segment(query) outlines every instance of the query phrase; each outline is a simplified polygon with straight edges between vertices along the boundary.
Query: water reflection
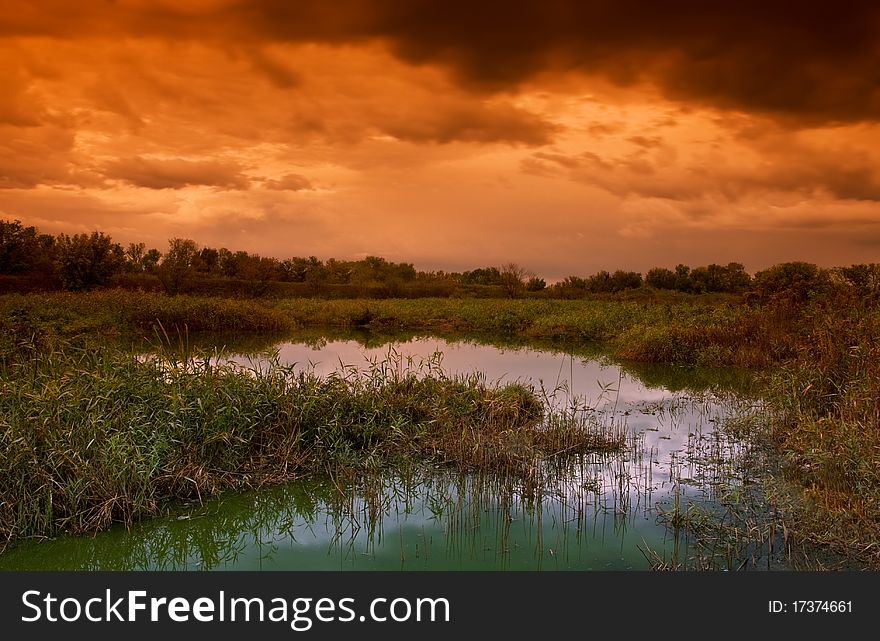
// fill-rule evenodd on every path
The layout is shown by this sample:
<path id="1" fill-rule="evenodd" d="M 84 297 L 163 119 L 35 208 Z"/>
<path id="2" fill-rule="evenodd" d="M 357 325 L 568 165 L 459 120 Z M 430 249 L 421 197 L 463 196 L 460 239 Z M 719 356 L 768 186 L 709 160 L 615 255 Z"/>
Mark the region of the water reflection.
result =
<path id="1" fill-rule="evenodd" d="M 325 569 L 370 570 L 500 569 L 521 570 L 647 569 L 650 565 L 645 549 L 662 558 L 685 558 L 692 542 L 657 521 L 658 511 L 686 499 L 712 505 L 717 474 L 728 474 L 723 462 L 735 459 L 737 445 L 713 430 L 731 412 L 728 397 L 707 389 L 712 372 L 665 368 L 675 384 L 664 387 L 662 368 L 653 368 L 647 384 L 636 372 L 588 354 L 515 344 L 494 344 L 420 336 L 400 336 L 392 344 L 349 334 L 344 336 L 308 335 L 271 344 L 216 352 L 215 359 L 228 359 L 247 367 L 262 368 L 274 360 L 325 375 L 344 366 L 360 368 L 387 357 L 390 349 L 402 359 L 427 359 L 442 352 L 442 366 L 448 375 L 481 372 L 489 384 L 518 381 L 540 390 L 550 405 L 573 404 L 629 434 L 630 446 L 615 454 L 576 456 L 554 465 L 546 463 L 528 485 L 522 479 L 470 474 L 442 468 L 418 469 L 381 474 L 306 479 L 283 486 L 214 499 L 203 504 L 179 506 L 173 514 L 139 524 L 129 531 L 118 528 L 92 536 L 22 544 L 0 556 L 0 569 L 222 569 L 302 570 Z M 700 464 L 700 455 L 717 463 L 714 467 Z"/>
<path id="2" fill-rule="evenodd" d="M 129 532 L 117 529 L 86 538 L 66 538 L 12 549 L 0 558 L 3 569 L 250 569 L 273 570 L 345 569 L 349 570 L 512 569 L 572 570 L 601 568 L 636 569 L 647 566 L 638 546 L 646 540 L 661 543 L 665 532 L 649 518 L 648 501 L 632 501 L 632 489 L 624 476 L 611 485 L 600 471 L 607 461 L 581 459 L 566 470 L 556 470 L 544 486 L 528 492 L 515 480 L 435 470 L 365 479 L 315 479 L 185 507 L 174 515 L 142 523 Z"/>

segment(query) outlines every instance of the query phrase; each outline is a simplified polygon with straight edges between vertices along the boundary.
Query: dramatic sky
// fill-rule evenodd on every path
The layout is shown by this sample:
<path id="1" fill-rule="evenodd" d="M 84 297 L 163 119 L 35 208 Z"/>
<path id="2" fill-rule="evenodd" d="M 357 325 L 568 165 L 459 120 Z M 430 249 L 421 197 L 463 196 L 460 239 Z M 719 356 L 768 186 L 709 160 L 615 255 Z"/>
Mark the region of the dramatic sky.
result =
<path id="1" fill-rule="evenodd" d="M 787 259 L 830 265 L 880 261 L 880 2 L 728 1 L 534 0 L 518 2 L 347 0 L 4 0 L 0 21 L 0 218 L 17 219 L 51 233 L 106 232 L 119 242 L 143 241 L 164 251 L 171 236 L 268 255 L 358 258 L 371 254 L 429 269 L 465 269 L 514 261 L 549 279 L 607 269 L 742 262 L 750 272 Z"/>

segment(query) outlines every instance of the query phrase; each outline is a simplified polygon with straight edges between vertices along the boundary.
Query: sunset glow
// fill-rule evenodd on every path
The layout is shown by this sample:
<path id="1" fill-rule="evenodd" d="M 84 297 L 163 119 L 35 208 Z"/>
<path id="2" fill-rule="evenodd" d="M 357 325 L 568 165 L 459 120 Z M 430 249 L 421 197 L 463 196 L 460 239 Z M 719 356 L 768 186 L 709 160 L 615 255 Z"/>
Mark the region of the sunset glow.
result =
<path id="1" fill-rule="evenodd" d="M 18 219 L 47 233 L 104 231 L 121 243 L 140 241 L 164 251 L 171 236 L 268 255 L 352 259 L 375 255 L 429 269 L 459 270 L 516 261 L 549 279 L 607 269 L 741 262 L 751 272 L 782 261 L 803 260 L 827 266 L 880 261 L 880 5 L 874 2 L 806 3 L 557 1 L 514 3 L 502 14 L 493 3 L 239 0 L 37 0 L 6 0 L 0 22 L 0 219 Z"/>

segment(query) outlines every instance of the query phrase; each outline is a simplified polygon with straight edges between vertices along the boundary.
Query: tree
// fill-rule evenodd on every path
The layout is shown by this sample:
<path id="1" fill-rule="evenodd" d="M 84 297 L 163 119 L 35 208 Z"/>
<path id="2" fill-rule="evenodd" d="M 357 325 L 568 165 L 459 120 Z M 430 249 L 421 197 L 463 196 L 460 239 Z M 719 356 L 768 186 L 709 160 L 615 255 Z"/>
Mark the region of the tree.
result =
<path id="1" fill-rule="evenodd" d="M 694 268 L 690 274 L 695 291 L 700 292 L 726 292 L 735 293 L 745 291 L 752 280 L 740 263 L 730 263 L 726 266 L 711 264 L 707 266 Z"/>
<path id="2" fill-rule="evenodd" d="M 368 256 L 361 260 L 352 264 L 350 283 L 365 286 L 376 285 L 385 282 L 391 270 L 391 265 L 383 258 L 375 256 Z"/>
<path id="3" fill-rule="evenodd" d="M 613 291 L 613 284 L 611 274 L 605 270 L 601 270 L 587 279 L 587 287 L 590 292 L 597 293 L 609 292 Z"/>
<path id="4" fill-rule="evenodd" d="M 557 283 L 551 287 L 552 295 L 558 297 L 569 299 L 580 298 L 586 296 L 587 290 L 587 283 L 586 279 L 576 276 L 568 276 L 562 281 Z"/>
<path id="5" fill-rule="evenodd" d="M 198 252 L 199 262 L 197 266 L 198 271 L 214 274 L 219 272 L 219 251 L 213 248 L 205 247 Z"/>
<path id="6" fill-rule="evenodd" d="M 130 243 L 124 253 L 125 267 L 127 271 L 134 272 L 140 272 L 144 271 L 143 262 L 146 250 L 145 244 L 141 242 L 142 243 Z"/>
<path id="7" fill-rule="evenodd" d="M 525 269 L 516 263 L 511 262 L 502 266 L 500 270 L 501 280 L 501 284 L 508 296 L 512 298 L 519 297 L 525 289 L 526 279 L 529 274 Z"/>
<path id="8" fill-rule="evenodd" d="M 637 272 L 631 271 L 616 270 L 611 277 L 611 287 L 613 292 L 621 291 L 627 289 L 637 289 L 642 286 L 643 280 L 641 274 Z"/>
<path id="9" fill-rule="evenodd" d="M 719 271 L 720 267 L 715 264 L 707 266 L 701 266 L 693 268 L 690 272 L 690 279 L 693 285 L 693 293 L 719 292 L 721 287 L 721 277 Z"/>
<path id="10" fill-rule="evenodd" d="M 756 274 L 754 280 L 755 287 L 759 294 L 765 299 L 781 300 L 798 303 L 806 303 L 811 296 L 830 283 L 829 274 L 814 264 L 803 262 L 789 262 L 775 265 Z"/>
<path id="11" fill-rule="evenodd" d="M 284 260 L 279 266 L 279 271 L 283 279 L 292 282 L 296 282 L 317 284 L 325 281 L 326 275 L 323 262 L 313 255 L 308 258 L 294 257 Z"/>
<path id="12" fill-rule="evenodd" d="M 38 237 L 36 227 L 24 227 L 20 221 L 16 220 L 11 222 L 0 220 L 0 274 L 22 274 L 34 271 L 39 258 L 42 253 L 42 247 Z"/>
<path id="13" fill-rule="evenodd" d="M 843 279 L 853 287 L 859 295 L 864 296 L 871 295 L 876 296 L 880 289 L 880 265 L 874 263 L 869 264 L 855 264 L 848 267 L 843 267 L 838 270 Z"/>
<path id="14" fill-rule="evenodd" d="M 694 284 L 691 278 L 691 268 L 682 264 L 678 264 L 675 269 L 675 274 L 676 278 L 675 285 L 676 290 L 684 292 L 694 292 Z"/>
<path id="15" fill-rule="evenodd" d="M 501 273 L 496 267 L 488 267 L 463 272 L 460 276 L 461 284 L 474 285 L 482 285 L 486 286 L 493 285 L 501 285 L 503 280 Z"/>
<path id="16" fill-rule="evenodd" d="M 119 243 L 114 243 L 110 237 L 100 232 L 94 232 L 90 235 L 80 233 L 72 237 L 62 234 L 57 237 L 57 247 L 58 275 L 64 288 L 68 290 L 86 290 L 108 283 L 113 276 L 121 270 L 124 264 L 124 253 Z"/>
<path id="17" fill-rule="evenodd" d="M 646 273 L 645 280 L 646 284 L 656 289 L 664 289 L 671 290 L 676 288 L 676 273 L 666 268 L 653 268 Z"/>
<path id="18" fill-rule="evenodd" d="M 153 273 L 156 271 L 162 256 L 158 249 L 152 248 L 145 253 L 143 260 L 143 266 L 145 271 L 149 273 Z"/>
<path id="19" fill-rule="evenodd" d="M 331 284 L 346 284 L 350 283 L 352 272 L 352 268 L 351 263 L 330 258 L 325 264 L 325 270 L 327 281 Z"/>
<path id="20" fill-rule="evenodd" d="M 724 291 L 735 293 L 745 292 L 750 287 L 752 280 L 751 276 L 746 272 L 744 266 L 739 263 L 731 262 L 726 266 L 723 278 L 724 282 Z"/>
<path id="21" fill-rule="evenodd" d="M 238 260 L 238 277 L 245 280 L 250 281 L 250 291 L 255 296 L 260 296 L 264 294 L 268 291 L 269 281 L 278 280 L 280 274 L 279 269 L 279 262 L 276 258 L 262 257 L 256 254 L 248 254 L 242 251 L 245 255 Z"/>
<path id="22" fill-rule="evenodd" d="M 543 290 L 546 288 L 546 281 L 542 278 L 536 276 L 532 276 L 528 281 L 526 285 L 527 291 L 531 292 L 535 292 Z"/>
<path id="23" fill-rule="evenodd" d="M 173 294 L 179 293 L 192 277 L 199 249 L 195 241 L 188 239 L 174 238 L 169 241 L 169 248 L 159 266 L 158 275 L 168 293 Z"/>

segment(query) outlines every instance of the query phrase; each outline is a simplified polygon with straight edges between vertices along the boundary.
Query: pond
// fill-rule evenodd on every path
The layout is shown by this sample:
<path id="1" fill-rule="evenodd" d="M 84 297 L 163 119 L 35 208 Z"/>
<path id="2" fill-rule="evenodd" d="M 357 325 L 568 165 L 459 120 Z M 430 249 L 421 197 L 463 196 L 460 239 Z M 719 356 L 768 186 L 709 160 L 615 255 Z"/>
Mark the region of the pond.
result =
<path id="1" fill-rule="evenodd" d="M 273 343 L 234 345 L 213 357 L 260 369 L 275 361 L 325 375 L 343 368 L 366 368 L 376 365 L 417 368 L 425 362 L 451 376 L 479 372 L 489 385 L 517 382 L 533 387 L 551 408 L 573 407 L 628 435 L 628 446 L 619 452 L 578 456 L 548 470 L 539 486 L 528 487 L 519 479 L 464 473 L 447 468 L 422 466 L 381 473 L 303 479 L 287 485 L 175 506 L 169 514 L 137 524 L 129 530 L 119 527 L 90 536 L 24 542 L 0 555 L 0 569 L 351 570 L 528 570 L 650 569 L 654 562 L 687 557 L 694 542 L 684 529 L 671 528 L 660 516 L 688 502 L 719 510 L 716 494 L 720 476 L 731 476 L 742 445 L 716 428 L 731 415 L 742 412 L 742 402 L 731 390 L 731 372 L 614 364 L 596 353 L 574 351 L 558 345 L 528 345 L 447 337 L 301 333 Z M 214 339 L 199 347 L 216 348 L 229 340 Z"/>

